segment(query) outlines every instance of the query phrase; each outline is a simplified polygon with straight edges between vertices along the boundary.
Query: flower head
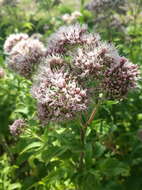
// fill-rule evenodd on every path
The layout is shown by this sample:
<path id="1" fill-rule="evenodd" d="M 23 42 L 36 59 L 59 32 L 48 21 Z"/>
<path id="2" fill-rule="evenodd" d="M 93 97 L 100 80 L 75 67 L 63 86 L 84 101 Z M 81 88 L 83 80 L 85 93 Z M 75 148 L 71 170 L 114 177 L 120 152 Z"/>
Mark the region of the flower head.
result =
<path id="1" fill-rule="evenodd" d="M 19 34 L 11 34 L 6 40 L 4 44 L 4 52 L 7 54 L 9 54 L 14 46 L 19 42 L 22 40 L 26 40 L 30 37 L 26 34 L 22 33 L 17 33 Z"/>
<path id="2" fill-rule="evenodd" d="M 66 50 L 65 46 L 70 45 L 82 44 L 82 38 L 83 34 L 87 31 L 87 26 L 85 25 L 81 26 L 78 24 L 74 24 L 76 25 L 64 26 L 60 27 L 57 32 L 50 36 L 50 38 L 48 40 L 48 46 L 47 53 L 49 54 L 58 53 L 62 53 L 66 51 Z"/>
<path id="3" fill-rule="evenodd" d="M 13 124 L 9 126 L 10 130 L 10 132 L 13 136 L 17 136 L 21 134 L 23 131 L 25 127 L 25 121 L 22 119 L 17 119 L 19 120 L 15 120 Z"/>
<path id="4" fill-rule="evenodd" d="M 44 45 L 37 39 L 28 38 L 27 40 L 22 40 L 17 43 L 13 48 L 8 58 L 8 62 L 11 69 L 23 76 L 27 78 L 31 75 L 35 68 L 38 64 L 40 60 L 44 55 L 45 51 Z"/>
<path id="5" fill-rule="evenodd" d="M 83 111 L 87 109 L 87 104 L 88 100 L 87 99 L 86 90 L 81 88 L 78 83 L 76 79 L 68 73 L 65 73 L 61 70 L 51 71 L 50 68 L 49 68 L 45 70 L 44 66 L 43 69 L 39 74 L 37 83 L 34 84 L 32 90 L 33 97 L 37 99 L 38 105 L 38 112 L 39 118 L 42 118 L 43 116 L 47 116 L 46 117 L 43 122 L 47 122 L 51 120 L 61 120 L 74 117 L 77 113 L 78 112 Z"/>
<path id="6" fill-rule="evenodd" d="M 118 8 L 121 4 L 122 6 L 122 2 L 123 4 L 125 0 L 92 0 L 91 2 L 87 4 L 87 8 L 92 11 L 94 11 L 98 13 L 99 12 L 101 12 L 107 9 L 113 9 L 111 8 L 115 9 L 119 9 Z"/>
<path id="7" fill-rule="evenodd" d="M 90 44 L 82 48 L 78 48 L 76 55 L 75 54 L 73 62 L 75 66 L 80 72 L 79 71 L 81 77 L 85 76 L 89 76 L 93 75 L 95 77 L 99 77 L 99 79 L 107 66 L 108 68 L 111 64 L 115 64 L 118 63 L 119 59 L 119 55 L 116 49 L 113 45 L 109 44 L 99 41 L 97 41 L 97 43 Z"/>
<path id="8" fill-rule="evenodd" d="M 121 99 L 125 97 L 130 90 L 136 88 L 137 81 L 139 75 L 138 66 L 131 63 L 125 58 L 124 58 L 119 55 L 117 50 L 113 45 L 98 41 L 98 43 L 92 45 L 88 45 L 82 48 L 78 48 L 76 55 L 74 58 L 73 62 L 75 67 L 73 68 L 78 71 L 76 72 L 81 79 L 85 78 L 88 81 L 94 81 L 94 93 L 97 94 L 97 92 L 102 93 L 104 94 L 107 99 Z M 84 79 L 83 81 L 83 85 L 85 83 Z"/>
<path id="9" fill-rule="evenodd" d="M 128 92 L 132 89 L 136 88 L 137 84 L 138 77 L 139 75 L 138 66 L 131 63 L 126 59 L 124 58 L 120 58 L 120 62 L 118 64 L 114 65 L 113 65 L 108 69 L 105 71 L 104 75 L 103 88 L 107 96 L 112 99 L 121 99 L 125 96 L 126 96 Z"/>

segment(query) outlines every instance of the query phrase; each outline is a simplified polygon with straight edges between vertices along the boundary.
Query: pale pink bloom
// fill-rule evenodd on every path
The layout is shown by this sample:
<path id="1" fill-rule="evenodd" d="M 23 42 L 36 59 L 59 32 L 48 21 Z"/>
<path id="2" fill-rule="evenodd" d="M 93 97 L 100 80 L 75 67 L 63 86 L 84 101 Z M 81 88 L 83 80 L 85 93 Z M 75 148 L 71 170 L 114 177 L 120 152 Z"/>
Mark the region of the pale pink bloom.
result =
<path id="1" fill-rule="evenodd" d="M 35 82 L 32 89 L 32 93 L 33 97 L 37 99 L 38 105 L 38 112 L 39 118 L 43 118 L 44 114 L 46 116 L 44 120 L 44 122 L 48 122 L 51 120 L 63 120 L 69 116 L 70 114 L 70 118 L 75 117 L 78 112 L 85 111 L 87 108 L 87 104 L 88 102 L 87 97 L 86 90 L 81 88 L 75 78 L 70 75 L 68 74 L 70 73 L 65 73 L 61 70 L 55 71 L 54 72 L 49 69 L 50 68 L 46 69 L 46 76 L 45 74 L 45 70 L 43 66 L 43 70 L 40 72 L 36 83 Z"/>
<path id="2" fill-rule="evenodd" d="M 112 65 L 110 64 L 114 64 L 118 63 L 120 58 L 118 53 L 116 49 L 113 45 L 101 42 L 102 41 L 96 41 L 96 43 L 92 42 L 92 44 L 90 44 L 82 48 L 78 48 L 77 51 L 76 56 L 75 54 L 73 62 L 76 68 L 80 70 L 80 73 L 82 77 L 92 75 L 95 77 L 99 77 L 102 72 L 104 72 L 104 67 L 108 67 Z"/>
<path id="3" fill-rule="evenodd" d="M 17 119 L 19 120 L 15 120 L 12 125 L 9 126 L 10 132 L 13 136 L 17 136 L 21 134 L 23 131 L 25 127 L 25 125 L 26 125 L 24 120 L 22 119 Z"/>
<path id="4" fill-rule="evenodd" d="M 120 62 L 117 64 L 112 66 L 108 69 L 105 71 L 104 76 L 103 84 L 103 88 L 107 96 L 112 99 L 121 99 L 125 96 L 126 96 L 129 91 L 137 87 L 137 83 L 139 76 L 138 66 L 131 63 L 126 59 L 122 58 L 120 58 Z"/>
<path id="5" fill-rule="evenodd" d="M 66 51 L 66 47 L 67 45 L 71 45 L 82 44 L 82 38 L 81 40 L 82 35 L 86 33 L 87 29 L 87 26 L 85 25 L 80 26 L 79 24 L 74 24 L 76 25 L 63 26 L 59 28 L 57 32 L 53 34 L 49 37 L 48 42 L 47 54 L 62 53 L 64 53 Z"/>
<path id="6" fill-rule="evenodd" d="M 28 38 L 27 40 L 22 40 L 17 43 L 13 48 L 7 60 L 8 60 L 8 65 L 9 63 L 10 68 L 21 75 L 27 78 L 31 75 L 35 68 L 39 63 L 41 58 L 44 56 L 45 52 L 45 48 L 42 42 L 41 42 L 37 39 Z"/>
<path id="7" fill-rule="evenodd" d="M 22 40 L 26 40 L 30 37 L 26 34 L 22 33 L 19 33 L 15 34 L 11 34 L 6 40 L 4 44 L 4 52 L 7 54 L 9 54 L 14 46 L 20 41 Z"/>

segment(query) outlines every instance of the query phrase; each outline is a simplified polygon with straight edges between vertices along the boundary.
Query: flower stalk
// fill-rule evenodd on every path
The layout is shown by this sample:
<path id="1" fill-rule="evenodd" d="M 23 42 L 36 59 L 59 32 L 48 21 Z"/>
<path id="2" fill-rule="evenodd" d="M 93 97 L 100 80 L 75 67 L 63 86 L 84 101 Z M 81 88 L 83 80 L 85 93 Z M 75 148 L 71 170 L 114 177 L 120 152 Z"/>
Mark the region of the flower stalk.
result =
<path id="1" fill-rule="evenodd" d="M 86 133 L 88 127 L 92 122 L 93 121 L 96 114 L 100 105 L 100 102 L 98 102 L 98 103 L 94 108 L 87 122 L 85 123 L 87 124 L 82 125 L 84 124 L 81 124 L 80 131 L 80 138 L 82 146 L 84 147 L 85 143 L 85 139 Z M 84 163 L 83 164 L 84 160 L 83 162 L 84 158 L 84 154 L 85 155 L 83 150 L 80 154 L 79 165 L 79 170 L 82 170 L 83 169 L 83 165 Z"/>

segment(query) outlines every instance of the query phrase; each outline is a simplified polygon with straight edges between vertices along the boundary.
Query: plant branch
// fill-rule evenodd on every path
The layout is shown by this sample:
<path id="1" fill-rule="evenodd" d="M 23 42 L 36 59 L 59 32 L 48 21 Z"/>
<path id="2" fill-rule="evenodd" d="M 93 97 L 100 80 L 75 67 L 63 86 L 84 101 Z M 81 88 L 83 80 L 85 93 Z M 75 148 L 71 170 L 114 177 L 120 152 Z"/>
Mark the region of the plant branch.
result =
<path id="1" fill-rule="evenodd" d="M 84 127 L 85 127 L 86 130 L 87 128 L 92 122 L 96 114 L 96 112 L 97 112 L 100 105 L 100 102 L 98 102 L 98 103 L 94 108 L 89 118 Z"/>
<path id="2" fill-rule="evenodd" d="M 80 133 L 80 139 L 83 147 L 85 144 L 85 137 L 87 128 L 92 122 L 94 118 L 100 104 L 100 101 L 93 110 L 88 120 L 84 126 L 81 122 Z M 79 166 L 79 170 L 80 170 L 84 167 L 83 166 L 84 153 L 83 150 L 80 154 Z"/>

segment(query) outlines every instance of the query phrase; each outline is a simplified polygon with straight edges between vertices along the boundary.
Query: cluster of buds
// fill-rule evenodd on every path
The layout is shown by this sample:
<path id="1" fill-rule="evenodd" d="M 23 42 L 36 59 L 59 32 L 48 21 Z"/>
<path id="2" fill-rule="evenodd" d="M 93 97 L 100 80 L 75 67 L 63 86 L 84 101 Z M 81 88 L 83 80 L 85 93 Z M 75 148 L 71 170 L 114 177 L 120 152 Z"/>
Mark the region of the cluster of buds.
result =
<path id="1" fill-rule="evenodd" d="M 52 70 L 45 65 L 43 65 L 37 78 L 37 82 L 33 85 L 32 90 L 33 97 L 37 99 L 38 103 L 38 112 L 39 118 L 43 119 L 44 122 L 48 122 L 50 120 L 62 120 L 76 116 L 77 112 L 80 112 L 86 110 L 88 101 L 87 98 L 86 90 L 82 89 L 79 85 L 78 82 L 75 77 L 66 72 L 64 72 L 63 68 L 62 68 L 58 70 Z"/>
<path id="2" fill-rule="evenodd" d="M 89 11 L 91 11 L 94 16 L 94 29 L 98 31 L 102 30 L 103 29 L 99 27 L 102 26 L 108 30 L 110 30 L 110 28 L 115 29 L 115 31 L 122 33 L 122 32 L 124 33 L 125 32 L 124 28 L 125 28 L 126 19 L 121 19 L 123 18 L 122 15 L 125 15 L 126 18 L 126 13 L 128 8 L 127 7 L 128 3 L 127 0 L 93 0 L 87 4 L 86 7 Z M 101 26 L 100 24 L 101 22 Z"/>
<path id="3" fill-rule="evenodd" d="M 91 43 L 92 43 L 97 40 L 95 39 L 98 38 L 98 35 L 92 35 L 87 33 L 87 26 L 85 25 L 81 26 L 78 24 L 74 24 L 76 25 L 63 26 L 58 29 L 58 31 L 51 35 L 48 40 L 47 55 L 58 54 L 63 54 L 67 52 L 67 50 L 69 50 L 73 47 L 71 46 L 80 45 Z"/>
<path id="4" fill-rule="evenodd" d="M 105 68 L 110 66 L 113 62 L 114 64 L 117 63 L 119 60 L 119 55 L 116 49 L 113 45 L 109 44 L 100 41 L 97 41 L 97 42 L 86 46 L 82 48 L 81 47 L 77 49 L 77 52 L 74 57 L 73 62 L 75 66 L 78 70 L 80 74 L 81 77 L 89 76 L 90 77 L 91 75 L 97 79 L 98 76 L 99 80 L 103 73 Z"/>
<path id="5" fill-rule="evenodd" d="M 106 9 L 113 9 L 111 8 L 116 9 L 118 9 L 119 6 L 123 5 L 123 4 L 125 0 L 93 0 L 89 3 L 88 3 L 86 7 L 88 7 L 86 8 L 92 11 L 97 11 L 95 12 L 99 13 L 105 10 Z"/>
<path id="6" fill-rule="evenodd" d="M 130 90 L 136 88 L 137 84 L 138 77 L 139 75 L 138 66 L 131 63 L 125 58 L 121 57 L 116 49 L 113 45 L 105 43 L 100 41 L 100 42 L 89 45 L 86 46 L 82 48 L 78 48 L 78 50 L 75 56 L 74 55 L 74 59 L 73 63 L 77 69 L 79 77 L 83 78 L 85 77 L 88 82 L 90 78 L 94 82 L 94 92 L 99 91 L 99 93 L 103 93 L 106 99 L 121 99 L 125 97 Z M 97 88 L 95 88 L 96 86 L 97 83 Z"/>
<path id="7" fill-rule="evenodd" d="M 30 37 L 26 34 L 22 33 L 17 33 L 19 34 L 11 34 L 7 39 L 5 42 L 4 47 L 4 52 L 7 54 L 9 54 L 14 46 L 19 42 L 22 40 L 26 40 Z"/>
<path id="8" fill-rule="evenodd" d="M 119 63 L 112 66 L 109 69 L 104 72 L 104 75 L 103 88 L 107 96 L 113 99 L 119 99 L 123 98 L 127 94 L 130 89 L 132 89 L 136 88 L 137 82 L 136 84 L 139 75 L 138 68 L 138 66 L 131 63 L 126 59 L 122 57 L 119 62 Z"/>
<path id="9" fill-rule="evenodd" d="M 39 67 L 35 77 L 31 92 L 33 97 L 37 100 L 38 118 L 45 124 L 50 121 L 60 121 L 78 116 L 78 113 L 87 111 L 90 102 L 99 98 L 100 93 L 107 99 L 119 100 L 125 97 L 130 90 L 136 88 L 139 75 L 138 68 L 137 66 L 129 62 L 127 59 L 120 56 L 116 48 L 111 44 L 101 41 L 99 35 L 88 33 L 86 25 L 81 26 L 78 24 L 60 27 L 57 32 L 49 37 L 46 52 L 43 57 L 41 49 L 44 50 L 44 46 L 40 42 L 30 38 L 17 42 L 10 52 L 11 59 L 13 64 L 12 65 L 14 70 L 27 77 L 27 73 L 31 72 L 31 68 L 28 64 L 39 62 Z M 13 62 L 21 64 L 14 64 Z M 43 59 L 39 59 L 40 56 Z"/>
<path id="10" fill-rule="evenodd" d="M 18 136 L 24 131 L 25 127 L 25 125 L 26 125 L 24 120 L 22 119 L 17 119 L 19 120 L 15 120 L 12 125 L 9 126 L 10 132 L 13 136 Z"/>
<path id="11" fill-rule="evenodd" d="M 4 50 L 7 55 L 8 53 L 8 56 L 7 61 L 10 68 L 21 75 L 27 78 L 31 78 L 30 77 L 35 68 L 38 64 L 40 60 L 44 55 L 45 53 L 45 48 L 42 42 L 41 42 L 37 39 L 30 38 L 27 34 L 11 34 L 7 39 L 4 45 Z"/>

